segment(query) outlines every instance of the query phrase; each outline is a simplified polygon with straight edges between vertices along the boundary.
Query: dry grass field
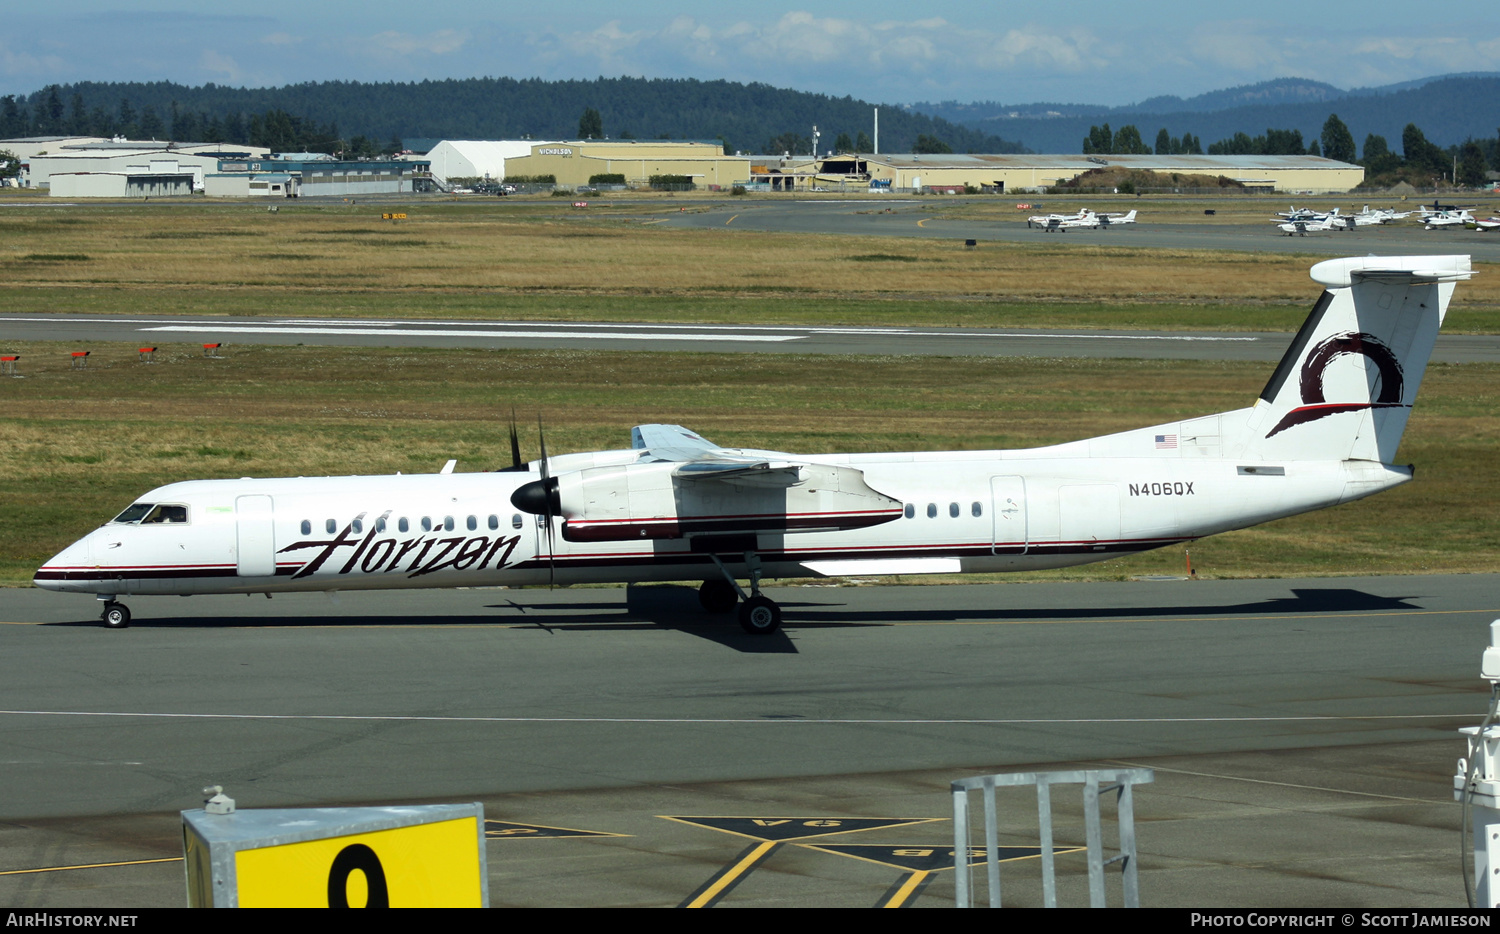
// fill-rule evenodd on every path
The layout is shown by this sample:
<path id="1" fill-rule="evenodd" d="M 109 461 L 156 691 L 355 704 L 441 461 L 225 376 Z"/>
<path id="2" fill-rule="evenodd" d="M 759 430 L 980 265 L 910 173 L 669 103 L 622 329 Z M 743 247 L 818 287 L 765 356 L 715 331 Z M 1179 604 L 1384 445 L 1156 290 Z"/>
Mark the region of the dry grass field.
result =
<path id="1" fill-rule="evenodd" d="M 187 478 L 425 471 L 459 457 L 461 471 L 493 468 L 505 455 L 506 422 L 513 406 L 524 424 L 542 414 L 552 452 L 625 446 L 630 425 L 653 420 L 686 424 L 723 443 L 805 452 L 1020 447 L 1049 443 L 1249 404 L 1268 374 L 1263 365 L 1137 361 L 899 358 L 834 359 L 796 356 L 334 349 L 236 345 L 226 360 L 205 360 L 194 345 L 163 346 L 156 366 L 138 363 L 133 346 L 97 347 L 87 370 L 71 370 L 64 345 L 4 343 L 0 351 L 22 353 L 25 379 L 0 379 L 0 581 L 23 584 L 39 562 L 155 485 Z M 1251 254 L 1165 253 L 1038 243 L 967 252 L 943 243 L 664 229 L 644 222 L 678 206 L 665 199 L 585 214 L 558 203 L 439 202 L 408 207 L 409 221 L 382 222 L 383 206 L 286 204 L 276 213 L 243 203 L 90 204 L 0 210 L 0 309 L 9 312 L 432 316 L 440 317 L 1292 330 L 1315 294 L 1304 258 Z M 1500 466 L 1497 366 L 1435 366 L 1399 456 L 1420 466 L 1417 482 L 1375 499 L 1197 543 L 1191 550 L 1199 573 L 1223 576 L 1500 570 L 1493 526 Z M 1450 322 L 1482 331 L 1500 308 L 1500 275 L 1465 284 Z M 1116 577 L 1181 569 L 1181 548 L 1052 575 Z M 954 210 L 1015 210 L 1008 204 Z"/>
<path id="2" fill-rule="evenodd" d="M 273 215 L 263 205 L 240 203 L 89 204 L 0 211 L 0 303 L 11 312 L 328 315 L 851 324 L 1286 330 L 1296 328 L 1315 294 L 1304 256 L 992 242 L 970 252 L 949 242 L 661 228 L 648 223 L 657 211 L 677 209 L 656 199 L 578 212 L 555 200 L 513 204 L 489 198 L 482 202 L 433 202 L 407 206 L 285 204 Z M 1459 292 L 1449 330 L 1500 330 L 1500 276 L 1480 276 Z M 925 216 L 949 211 L 1015 213 L 1013 205 L 933 200 L 911 209 Z M 379 214 L 396 209 L 409 213 L 406 221 L 382 221 Z"/>
<path id="3" fill-rule="evenodd" d="M 0 424 L 0 582 L 22 583 L 42 560 L 155 485 L 191 478 L 435 471 L 452 456 L 462 472 L 495 468 L 507 458 L 506 425 L 513 405 L 523 425 L 540 413 L 552 452 L 627 446 L 629 425 L 653 420 L 687 424 L 719 443 L 806 452 L 998 448 L 1045 444 L 1245 405 L 1268 375 L 1261 365 L 1140 361 L 908 358 L 835 359 L 803 356 L 408 350 L 235 346 L 225 360 L 204 359 L 195 345 L 163 346 L 155 366 L 140 364 L 130 347 L 99 350 L 86 370 L 73 370 L 55 345 L 21 345 L 27 378 L 0 382 L 6 413 Z M 1419 466 L 1418 481 L 1370 500 L 1196 543 L 1191 550 L 1199 574 L 1215 576 L 1500 571 L 1500 534 L 1495 529 L 1500 451 L 1497 366 L 1434 366 L 1400 454 Z M 1117 577 L 1181 571 L 1181 547 L 1119 561 L 1032 577 Z M 524 456 L 536 457 L 535 438 L 525 437 Z"/>

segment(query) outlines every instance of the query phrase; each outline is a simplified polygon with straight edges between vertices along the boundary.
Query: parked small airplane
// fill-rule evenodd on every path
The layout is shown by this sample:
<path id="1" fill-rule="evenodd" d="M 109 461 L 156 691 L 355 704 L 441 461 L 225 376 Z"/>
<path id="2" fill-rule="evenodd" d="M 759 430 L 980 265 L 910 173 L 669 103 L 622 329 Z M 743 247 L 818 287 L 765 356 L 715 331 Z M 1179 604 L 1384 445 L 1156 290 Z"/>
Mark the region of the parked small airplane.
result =
<path id="1" fill-rule="evenodd" d="M 1403 212 L 1398 212 L 1390 208 L 1372 210 L 1367 203 L 1361 211 L 1353 216 L 1357 226 L 1368 226 L 1389 224 L 1409 217 L 1413 212 L 1409 211 Z"/>
<path id="2" fill-rule="evenodd" d="M 561 455 L 523 464 L 512 425 L 512 467 L 492 472 L 390 476 L 187 481 L 153 490 L 38 568 L 34 583 L 44 589 L 97 594 L 106 627 L 127 627 L 131 615 L 119 597 L 140 594 L 209 594 L 684 580 L 701 580 L 700 602 L 723 613 L 739 605 L 739 622 L 750 633 L 771 633 L 781 625 L 781 609 L 760 591 L 764 578 L 1006 571 L 1072 566 L 1156 548 L 1362 498 L 1411 480 L 1414 468 L 1392 464 L 1455 284 L 1472 274 L 1468 255 L 1340 258 L 1315 264 L 1311 277 L 1326 288 L 1253 406 L 1055 446 L 1023 450 L 804 455 L 720 447 L 677 425 L 635 427 L 630 449 Z"/>
<path id="3" fill-rule="evenodd" d="M 1352 218 L 1330 215 L 1318 219 L 1294 220 L 1276 224 L 1277 228 L 1288 236 L 1304 236 L 1308 233 L 1317 233 L 1338 230 L 1348 230 L 1353 228 Z"/>
<path id="4" fill-rule="evenodd" d="M 1429 211 L 1424 205 L 1421 209 L 1421 219 L 1426 230 L 1433 230 L 1448 227 L 1463 227 L 1473 223 L 1474 219 L 1467 208 L 1452 208 L 1433 211 Z"/>
<path id="5" fill-rule="evenodd" d="M 1277 212 L 1272 220 L 1278 223 L 1282 222 L 1309 221 L 1320 220 L 1328 216 L 1328 212 L 1322 212 L 1307 208 L 1298 209 L 1292 204 L 1287 212 Z M 1335 208 L 1333 213 L 1338 213 Z"/>

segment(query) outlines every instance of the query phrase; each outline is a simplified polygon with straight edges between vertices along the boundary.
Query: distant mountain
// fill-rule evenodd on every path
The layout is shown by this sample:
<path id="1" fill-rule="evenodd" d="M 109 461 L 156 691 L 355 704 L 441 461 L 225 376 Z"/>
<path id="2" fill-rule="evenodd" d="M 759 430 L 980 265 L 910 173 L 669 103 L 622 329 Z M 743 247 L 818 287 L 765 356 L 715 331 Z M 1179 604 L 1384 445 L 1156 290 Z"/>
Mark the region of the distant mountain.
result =
<path id="1" fill-rule="evenodd" d="M 1155 97 L 1124 107 L 1116 108 L 1114 112 L 1155 113 L 1212 112 L 1236 107 L 1325 102 L 1346 96 L 1347 92 L 1332 85 L 1306 79 L 1283 78 L 1206 93 L 1185 100 L 1174 96 Z"/>
<path id="2" fill-rule="evenodd" d="M 323 126 L 333 125 L 346 139 L 357 135 L 383 142 L 392 138 L 464 139 L 575 138 L 584 109 L 599 110 L 605 135 L 641 138 L 723 139 L 734 149 L 756 153 L 777 137 L 810 138 L 815 124 L 820 131 L 819 149 L 832 149 L 840 134 L 874 136 L 874 103 L 739 82 L 622 77 L 580 81 L 494 78 L 397 83 L 321 82 L 260 89 L 233 88 L 211 84 L 193 88 L 172 83 L 83 83 L 47 87 L 20 100 L 21 106 L 32 114 L 47 112 L 54 91 L 58 102 L 56 125 L 70 124 L 76 111 L 86 124 L 96 112 L 111 116 L 121 111 L 124 100 L 135 115 L 150 110 L 164 121 L 173 108 L 219 120 L 277 109 Z M 880 105 L 880 147 L 883 152 L 907 152 L 921 135 L 938 138 L 957 152 L 1021 152 L 1021 146 L 983 130 L 891 105 Z"/>
<path id="3" fill-rule="evenodd" d="M 1017 140 L 1034 152 L 1078 153 L 1090 126 L 1108 122 L 1115 128 L 1134 123 L 1148 142 L 1164 127 L 1175 137 L 1190 131 L 1206 145 L 1242 131 L 1256 136 L 1269 128 L 1301 130 L 1305 140 L 1317 138 L 1328 115 L 1337 112 L 1361 146 L 1366 134 L 1382 135 L 1397 150 L 1402 130 L 1410 122 L 1418 125 L 1430 141 L 1443 146 L 1494 136 L 1500 126 L 1500 72 L 1472 72 L 1439 76 L 1380 87 L 1345 90 L 1309 79 L 1285 78 L 1211 92 L 1187 99 L 1165 96 L 1117 107 L 1082 104 L 1041 103 L 1006 105 L 993 102 L 914 104 L 909 109 Z"/>

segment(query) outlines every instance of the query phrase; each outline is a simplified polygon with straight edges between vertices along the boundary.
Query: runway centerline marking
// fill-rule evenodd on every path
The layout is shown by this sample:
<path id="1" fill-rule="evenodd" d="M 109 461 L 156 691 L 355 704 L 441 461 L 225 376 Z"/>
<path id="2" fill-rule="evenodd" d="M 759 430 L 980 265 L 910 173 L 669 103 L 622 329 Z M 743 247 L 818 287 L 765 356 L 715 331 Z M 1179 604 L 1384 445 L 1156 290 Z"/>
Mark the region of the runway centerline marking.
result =
<path id="1" fill-rule="evenodd" d="M 1231 717 L 1004 718 L 818 718 L 796 719 L 772 718 L 600 717 L 531 717 L 319 714 L 251 714 L 118 711 L 0 710 L 0 716 L 37 716 L 195 720 L 406 722 L 423 723 L 718 725 L 816 725 L 830 726 L 931 725 L 979 725 L 983 726 L 1072 725 L 1275 723 L 1316 722 L 1376 722 L 1450 720 L 1473 721 L 1473 711 L 1448 714 L 1253 716 Z"/>
<path id="2" fill-rule="evenodd" d="M 805 339 L 800 335 L 782 335 L 690 333 L 610 333 L 575 331 L 467 330 L 444 330 L 408 328 L 383 329 L 367 327 L 291 327 L 234 325 L 211 327 L 215 333 L 268 334 L 389 335 L 411 337 L 471 337 L 505 339 L 516 338 L 552 338 L 606 340 L 668 340 L 724 342 L 781 342 Z M 145 332 L 165 332 L 204 331 L 202 327 L 172 325 L 142 328 Z"/>

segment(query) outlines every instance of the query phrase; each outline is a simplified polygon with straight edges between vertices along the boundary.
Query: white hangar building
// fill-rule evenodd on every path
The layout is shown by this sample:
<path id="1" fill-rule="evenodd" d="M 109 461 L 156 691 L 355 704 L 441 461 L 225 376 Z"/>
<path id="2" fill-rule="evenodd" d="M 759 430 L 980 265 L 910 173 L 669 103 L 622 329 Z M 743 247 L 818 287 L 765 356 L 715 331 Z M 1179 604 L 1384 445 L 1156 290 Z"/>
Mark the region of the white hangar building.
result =
<path id="1" fill-rule="evenodd" d="M 532 156 L 533 147 L 552 144 L 546 141 L 528 140 L 443 140 L 422 158 L 431 163 L 431 174 L 446 186 L 449 178 L 486 177 L 499 181 L 506 176 L 506 160 Z"/>
<path id="2" fill-rule="evenodd" d="M 62 140 L 54 147 L 41 148 L 27 160 L 29 186 L 50 189 L 53 175 L 151 175 L 156 176 L 191 175 L 191 190 L 203 191 L 205 176 L 218 171 L 220 159 L 265 156 L 270 152 L 264 147 L 242 146 L 220 143 L 165 143 L 153 141 L 72 141 Z M 71 185 L 69 197 L 86 196 L 96 189 L 94 185 L 86 184 L 81 187 Z M 134 190 L 142 186 L 127 186 Z"/>

